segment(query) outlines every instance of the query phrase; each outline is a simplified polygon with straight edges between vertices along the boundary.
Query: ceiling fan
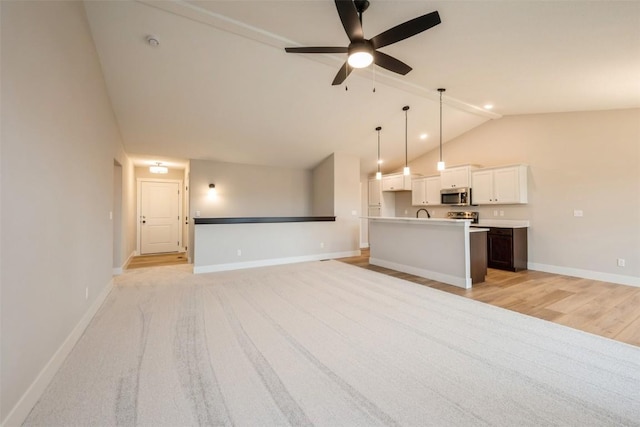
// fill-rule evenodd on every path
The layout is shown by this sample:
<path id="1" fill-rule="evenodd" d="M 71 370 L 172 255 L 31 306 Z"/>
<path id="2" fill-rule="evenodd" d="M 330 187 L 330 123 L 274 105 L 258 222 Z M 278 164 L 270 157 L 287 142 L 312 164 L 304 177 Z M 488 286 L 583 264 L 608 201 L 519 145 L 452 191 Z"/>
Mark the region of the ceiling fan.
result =
<path id="1" fill-rule="evenodd" d="M 377 65 L 398 74 L 405 75 L 412 70 L 410 66 L 399 60 L 377 50 L 415 35 L 441 23 L 440 17 L 437 11 L 429 13 L 400 24 L 369 39 L 365 39 L 362 27 L 362 14 L 370 5 L 369 0 L 335 0 L 335 2 L 340 19 L 350 41 L 349 47 L 288 47 L 284 50 L 289 53 L 348 53 L 348 59 L 343 65 L 334 78 L 332 85 L 340 85 L 348 76 L 354 68 L 365 68 L 373 62 Z"/>

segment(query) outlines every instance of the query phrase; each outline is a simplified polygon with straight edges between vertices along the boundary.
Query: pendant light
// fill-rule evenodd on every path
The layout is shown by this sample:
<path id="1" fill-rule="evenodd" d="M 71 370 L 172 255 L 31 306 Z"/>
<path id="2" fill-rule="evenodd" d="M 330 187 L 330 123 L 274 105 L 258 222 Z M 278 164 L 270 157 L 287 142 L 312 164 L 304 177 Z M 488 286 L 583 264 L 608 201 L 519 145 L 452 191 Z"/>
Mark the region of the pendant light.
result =
<path id="1" fill-rule="evenodd" d="M 379 126 L 374 129 L 376 130 L 378 134 L 377 138 L 378 142 L 377 149 L 377 165 L 376 180 L 381 180 L 382 176 L 380 168 L 381 161 L 380 154 L 380 132 L 382 128 Z"/>
<path id="2" fill-rule="evenodd" d="M 440 151 L 439 156 L 439 161 L 437 164 L 437 171 L 441 171 L 445 170 L 445 163 L 442 158 L 442 96 L 443 92 L 447 89 L 443 88 L 438 88 L 437 90 L 439 91 L 440 95 L 440 143 L 439 147 Z"/>
<path id="3" fill-rule="evenodd" d="M 407 134 L 408 122 L 407 113 L 410 107 L 409 106 L 405 106 L 404 105 L 403 110 L 405 113 L 405 166 L 403 170 L 403 174 L 406 176 L 410 175 L 410 169 L 408 165 L 408 141 Z"/>

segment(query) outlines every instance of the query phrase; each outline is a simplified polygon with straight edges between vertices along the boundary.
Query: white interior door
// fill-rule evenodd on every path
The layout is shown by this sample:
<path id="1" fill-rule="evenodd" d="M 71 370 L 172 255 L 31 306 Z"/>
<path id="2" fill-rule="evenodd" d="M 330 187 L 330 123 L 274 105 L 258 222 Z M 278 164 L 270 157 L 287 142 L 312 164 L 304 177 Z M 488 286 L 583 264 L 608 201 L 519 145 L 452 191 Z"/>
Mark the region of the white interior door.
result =
<path id="1" fill-rule="evenodd" d="M 179 182 L 161 182 L 141 181 L 140 192 L 140 240 L 141 254 L 147 254 L 179 251 L 180 245 L 180 186 Z"/>

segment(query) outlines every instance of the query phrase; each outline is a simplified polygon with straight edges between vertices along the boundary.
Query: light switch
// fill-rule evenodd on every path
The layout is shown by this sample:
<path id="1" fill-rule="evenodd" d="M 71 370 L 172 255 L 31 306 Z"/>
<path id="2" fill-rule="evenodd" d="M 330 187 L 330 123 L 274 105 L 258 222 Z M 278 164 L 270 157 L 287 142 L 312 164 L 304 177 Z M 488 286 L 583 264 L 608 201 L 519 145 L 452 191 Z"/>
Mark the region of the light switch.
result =
<path id="1" fill-rule="evenodd" d="M 574 217 L 583 217 L 583 211 L 581 210 L 574 210 Z"/>
<path id="2" fill-rule="evenodd" d="M 195 217 L 200 217 L 201 213 L 199 210 L 195 212 Z"/>

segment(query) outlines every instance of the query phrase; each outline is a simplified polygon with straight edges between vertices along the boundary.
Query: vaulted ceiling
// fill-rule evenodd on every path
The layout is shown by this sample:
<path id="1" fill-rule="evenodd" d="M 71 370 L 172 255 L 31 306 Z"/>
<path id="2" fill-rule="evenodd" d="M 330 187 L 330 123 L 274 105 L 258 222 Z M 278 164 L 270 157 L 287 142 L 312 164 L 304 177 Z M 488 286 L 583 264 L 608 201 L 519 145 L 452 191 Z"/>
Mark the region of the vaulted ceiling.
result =
<path id="1" fill-rule="evenodd" d="M 202 159 L 309 169 L 333 152 L 344 151 L 361 157 L 363 173 L 375 170 L 376 126 L 382 126 L 381 137 L 385 172 L 397 168 L 404 162 L 405 117 L 401 107 L 408 104 L 408 148 L 410 160 L 436 148 L 439 140 L 439 87 L 446 88 L 443 113 L 443 142 L 447 141 L 486 122 L 506 115 L 640 107 L 640 1 L 372 1 L 362 20 L 366 38 L 412 18 L 437 10 L 443 23 L 413 37 L 381 49 L 414 68 L 404 77 L 377 67 L 354 71 L 342 86 L 330 86 L 346 55 L 305 55 L 285 53 L 285 46 L 345 46 L 349 43 L 332 1 L 165 1 L 146 0 L 140 1 L 86 1 L 85 8 L 125 147 L 138 163 L 159 159 L 170 165 L 179 165 L 186 159 Z M 154 47 L 147 42 L 148 35 L 156 36 L 160 44 Z M 492 111 L 484 109 L 485 104 L 495 105 Z"/>

